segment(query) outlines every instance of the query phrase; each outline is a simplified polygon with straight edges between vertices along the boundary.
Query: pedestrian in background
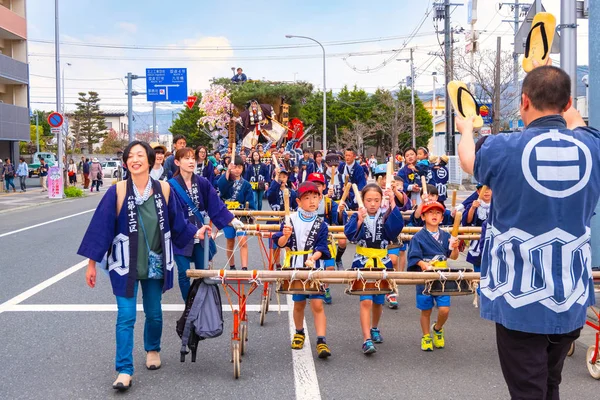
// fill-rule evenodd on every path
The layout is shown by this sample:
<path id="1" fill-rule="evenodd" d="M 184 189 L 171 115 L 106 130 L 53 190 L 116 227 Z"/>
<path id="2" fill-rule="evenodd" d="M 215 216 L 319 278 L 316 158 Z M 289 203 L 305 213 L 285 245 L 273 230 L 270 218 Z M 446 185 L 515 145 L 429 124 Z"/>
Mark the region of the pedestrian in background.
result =
<path id="1" fill-rule="evenodd" d="M 13 189 L 13 192 L 17 192 L 14 184 L 15 170 L 14 166 L 9 158 L 8 157 L 5 161 L 3 172 L 6 184 L 5 189 L 5 190 L 8 194 L 10 187 L 11 185 Z"/>
<path id="2" fill-rule="evenodd" d="M 20 158 L 20 163 L 17 169 L 17 176 L 19 177 L 20 187 L 20 191 L 22 192 L 26 192 L 26 180 L 28 176 L 28 165 L 25 161 L 23 157 Z"/>
<path id="3" fill-rule="evenodd" d="M 99 192 L 100 185 L 102 181 L 103 176 L 102 167 L 98 159 L 94 157 L 90 166 L 90 175 L 92 180 L 92 184 L 89 192 L 93 192 L 94 186 L 96 187 L 96 191 Z"/>
<path id="4" fill-rule="evenodd" d="M 182 248 L 195 238 L 203 241 L 208 225 L 200 229 L 187 221 L 173 192 L 167 182 L 153 180 L 148 174 L 155 161 L 155 153 L 148 143 L 133 140 L 124 150 L 123 159 L 129 172 L 128 179 L 110 187 L 99 204 L 89 225 L 78 251 L 79 255 L 89 258 L 85 281 L 91 289 L 96 286 L 96 264 L 104 261 L 111 266 L 109 274 L 118 309 L 116 324 L 116 354 L 115 367 L 118 375 L 113 384 L 114 390 L 125 391 L 131 387 L 134 368 L 133 352 L 138 286 L 142 288 L 145 319 L 143 338 L 147 370 L 158 370 L 161 366 L 160 354 L 163 323 L 161 304 L 162 293 L 173 287 L 173 244 Z"/>
<path id="5" fill-rule="evenodd" d="M 77 171 L 77 167 L 73 159 L 70 159 L 67 171 L 69 179 L 69 184 L 72 185 L 76 185 L 77 179 L 77 175 L 76 177 Z"/>
<path id="6" fill-rule="evenodd" d="M 42 192 L 46 191 L 47 192 L 48 191 L 47 184 L 47 177 L 49 168 L 44 159 L 40 157 L 40 165 L 39 170 L 40 184 L 42 188 Z"/>
<path id="7" fill-rule="evenodd" d="M 84 189 L 88 189 L 90 184 L 90 178 L 89 180 L 90 170 L 90 162 L 89 158 L 86 158 L 82 165 L 83 176 L 84 182 L 83 181 Z"/>

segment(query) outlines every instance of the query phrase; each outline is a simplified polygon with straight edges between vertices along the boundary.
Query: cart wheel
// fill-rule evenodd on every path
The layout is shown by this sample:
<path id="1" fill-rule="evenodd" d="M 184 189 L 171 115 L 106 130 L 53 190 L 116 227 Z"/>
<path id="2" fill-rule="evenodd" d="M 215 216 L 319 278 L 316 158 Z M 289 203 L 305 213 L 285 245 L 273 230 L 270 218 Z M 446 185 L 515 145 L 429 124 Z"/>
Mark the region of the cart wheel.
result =
<path id="1" fill-rule="evenodd" d="M 568 357 L 569 355 L 569 357 L 573 355 L 575 350 L 575 340 L 571 345 L 567 354 Z"/>
<path id="2" fill-rule="evenodd" d="M 240 355 L 244 355 L 245 354 L 247 350 L 248 330 L 247 326 L 247 322 L 243 322 L 241 323 L 240 324 Z"/>
<path id="3" fill-rule="evenodd" d="M 233 369 L 233 373 L 234 379 L 238 379 L 240 375 L 240 345 L 237 341 L 232 344 L 232 351 Z"/>
<path id="4" fill-rule="evenodd" d="M 266 314 L 269 306 L 268 295 L 267 296 L 263 296 L 261 300 L 260 322 L 260 325 L 263 326 L 265 321 Z"/>
<path id="5" fill-rule="evenodd" d="M 592 364 L 592 360 L 594 353 L 596 349 L 593 345 L 588 348 L 586 356 L 587 366 L 589 372 L 592 377 L 596 379 L 600 379 L 600 357 L 597 358 L 596 363 Z"/>

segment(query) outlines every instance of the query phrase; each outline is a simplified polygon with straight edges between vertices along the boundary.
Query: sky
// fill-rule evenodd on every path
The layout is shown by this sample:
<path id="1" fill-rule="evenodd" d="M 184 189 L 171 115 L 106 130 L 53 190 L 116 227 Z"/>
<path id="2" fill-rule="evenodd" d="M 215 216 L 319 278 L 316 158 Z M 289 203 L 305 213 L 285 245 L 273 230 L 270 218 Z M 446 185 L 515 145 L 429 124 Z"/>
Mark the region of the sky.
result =
<path id="1" fill-rule="evenodd" d="M 416 90 L 432 91 L 433 79 L 431 73 L 444 67 L 441 58 L 428 53 L 441 51 L 439 44 L 429 0 L 385 0 L 367 1 L 347 0 L 261 1 L 244 2 L 137 0 L 59 0 L 61 69 L 64 69 L 66 110 L 74 110 L 78 92 L 92 90 L 99 92 L 103 109 L 127 110 L 125 75 L 129 72 L 144 76 L 146 68 L 187 68 L 188 90 L 202 91 L 208 88 L 213 77 L 231 77 L 231 67 L 242 67 L 250 79 L 264 79 L 272 81 L 309 81 L 319 90 L 323 85 L 322 50 L 315 43 L 302 39 L 286 39 L 285 34 L 308 36 L 323 42 L 326 53 L 326 86 L 335 92 L 345 85 L 359 87 L 373 93 L 378 87 L 392 89 L 410 73 L 409 63 L 395 60 L 409 58 L 409 48 L 414 48 L 414 63 L 417 73 Z M 54 0 L 27 0 L 31 100 L 32 108 L 55 110 Z M 513 26 L 501 20 L 513 18 L 509 6 L 499 7 L 499 1 L 479 0 L 476 30 L 480 30 L 480 48 L 495 49 L 495 36 L 502 36 L 503 50 L 512 50 Z M 578 64 L 587 64 L 587 20 L 578 20 Z M 466 1 L 464 6 L 452 8 L 452 27 L 468 29 Z M 542 0 L 544 6 L 560 20 L 560 0 Z M 152 109 L 143 96 L 136 96 L 133 109 L 140 111 Z M 167 114 L 184 106 L 159 103 L 159 111 Z M 145 80 L 134 80 L 134 87 L 141 92 L 145 90 Z M 456 48 L 465 46 L 465 35 L 457 34 Z M 106 45 L 102 47 L 77 46 L 72 43 Z M 162 47 L 153 51 L 149 46 Z M 401 50 L 396 56 L 392 50 Z M 438 29 L 444 28 L 441 20 Z"/>

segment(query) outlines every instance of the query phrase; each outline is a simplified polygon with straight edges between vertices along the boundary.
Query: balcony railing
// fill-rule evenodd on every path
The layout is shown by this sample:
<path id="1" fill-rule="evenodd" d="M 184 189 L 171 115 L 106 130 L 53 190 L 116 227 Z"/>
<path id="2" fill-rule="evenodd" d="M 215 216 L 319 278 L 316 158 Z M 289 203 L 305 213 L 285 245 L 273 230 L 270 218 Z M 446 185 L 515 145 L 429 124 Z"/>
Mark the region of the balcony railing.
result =
<path id="1" fill-rule="evenodd" d="M 13 59 L 7 56 L 0 54 L 0 78 L 4 78 L 12 81 L 16 84 L 28 84 L 28 66 L 27 64 Z"/>
<path id="2" fill-rule="evenodd" d="M 0 101 L 0 140 L 11 140 L 30 141 L 30 129 L 29 110 L 25 107 L 20 107 L 9 104 L 1 103 Z"/>

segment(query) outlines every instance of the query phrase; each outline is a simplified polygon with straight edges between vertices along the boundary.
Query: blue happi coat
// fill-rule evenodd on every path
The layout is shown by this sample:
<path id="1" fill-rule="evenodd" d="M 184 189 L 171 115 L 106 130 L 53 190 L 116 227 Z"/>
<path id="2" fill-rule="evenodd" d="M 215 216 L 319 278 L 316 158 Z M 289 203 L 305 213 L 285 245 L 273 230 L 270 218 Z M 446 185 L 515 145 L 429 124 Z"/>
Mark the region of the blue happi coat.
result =
<path id="1" fill-rule="evenodd" d="M 247 202 L 249 205 L 249 209 L 254 210 L 256 209 L 256 205 L 254 193 L 249 182 L 242 178 L 238 180 L 227 179 L 225 171 L 218 180 L 218 188 L 221 198 L 225 201 L 236 201 L 240 203 L 240 208 L 244 209 Z"/>
<path id="2" fill-rule="evenodd" d="M 187 187 L 181 175 L 173 177 L 185 191 L 202 215 L 208 215 L 212 223 L 220 230 L 226 226 L 233 220 L 234 216 L 227 209 L 226 205 L 219 199 L 216 191 L 206 179 L 193 173 L 191 189 Z M 199 221 L 194 213 L 188 206 L 184 199 L 181 199 L 173 187 L 171 192 L 174 192 L 178 199 L 181 213 L 187 216 L 189 222 L 194 224 L 198 229 L 203 226 L 203 221 Z M 193 254 L 194 240 L 192 240 L 183 247 L 174 245 L 174 254 L 181 255 L 189 257 Z M 174 185 L 170 182 L 171 186 Z"/>
<path id="3" fill-rule="evenodd" d="M 215 176 L 214 169 L 214 164 L 209 160 L 205 161 L 197 164 L 196 171 L 196 175 L 206 178 L 209 182 L 212 182 Z"/>
<path id="4" fill-rule="evenodd" d="M 321 257 L 315 264 L 314 268 L 323 268 L 323 260 L 330 259 L 331 255 L 328 246 L 328 224 L 324 221 L 322 217 L 316 216 L 309 218 L 304 218 L 300 210 L 291 215 L 290 221 L 293 229 L 292 234 L 284 246 L 279 246 L 278 240 L 283 236 L 283 230 L 284 224 L 281 224 L 281 232 L 276 232 L 273 236 L 273 240 L 280 248 L 287 248 L 293 251 L 311 251 L 313 253 L 318 251 L 322 253 Z M 291 268 L 305 268 L 304 262 L 310 255 L 301 255 L 297 256 L 293 256 L 291 260 Z M 305 225 L 304 230 L 308 232 L 307 237 L 303 239 L 298 237 L 300 225 Z M 299 245 L 300 241 L 304 241 L 304 246 Z"/>
<path id="5" fill-rule="evenodd" d="M 116 184 L 109 188 L 97 207 L 77 253 L 97 262 L 101 262 L 110 249 L 107 265 L 114 295 L 124 297 L 133 297 L 135 284 L 137 286 L 137 246 L 143 245 L 144 241 L 138 239 L 137 210 L 132 191 L 128 190 L 118 216 L 117 207 Z M 164 277 L 163 292 L 172 288 L 174 259 L 173 254 L 173 244 L 182 248 L 192 240 L 197 231 L 197 227 L 187 221 L 186 214 L 181 212 L 181 206 L 173 190 L 170 191 L 169 197 L 165 205 L 165 199 L 159 182 L 151 179 L 153 184 L 154 198 L 161 228 L 161 241 Z"/>
<path id="6" fill-rule="evenodd" d="M 461 224 L 464 226 L 473 226 L 482 227 L 489 216 L 490 207 L 486 209 L 483 205 L 475 210 L 471 223 L 467 223 L 468 214 L 472 206 L 473 202 L 468 203 L 463 212 Z M 471 240 L 467 254 L 466 261 L 470 263 L 475 267 L 479 267 L 481 263 L 481 247 L 480 240 Z M 483 231 L 480 237 L 484 237 Z"/>
<path id="7" fill-rule="evenodd" d="M 283 211 L 285 210 L 283 190 L 281 190 L 281 184 L 277 180 L 273 180 L 270 185 L 266 193 L 267 199 L 272 210 L 275 211 Z M 297 195 L 296 191 L 290 188 L 288 189 L 290 194 L 289 201 L 290 210 L 296 210 L 297 206 Z"/>
<path id="8" fill-rule="evenodd" d="M 425 261 L 427 262 L 438 256 L 442 257 L 442 260 L 446 260 L 450 255 L 452 251 L 449 246 L 449 242 L 451 235 L 447 232 L 440 229 L 439 232 L 439 240 L 436 240 L 426 228 L 423 228 L 413 236 L 409 244 L 407 258 L 408 271 L 421 271 L 422 269 L 416 264 L 420 261 Z"/>
<path id="9" fill-rule="evenodd" d="M 585 324 L 587 308 L 595 302 L 591 268 L 590 221 L 600 196 L 600 132 L 592 128 L 585 127 L 568 130 L 564 119 L 559 114 L 540 118 L 530 123 L 524 132 L 489 136 L 477 143 L 474 170 L 475 178 L 492 189 L 494 193 L 485 238 L 481 268 L 481 316 L 512 330 L 541 334 L 564 334 L 580 328 Z"/>
<path id="10" fill-rule="evenodd" d="M 271 180 L 271 176 L 269 172 L 269 169 L 266 164 L 262 163 L 257 164 L 247 164 L 245 167 L 244 179 L 250 183 L 257 182 L 262 182 L 269 183 Z"/>
<path id="11" fill-rule="evenodd" d="M 339 180 L 339 187 L 343 193 L 343 189 L 346 175 L 349 177 L 348 182 L 358 185 L 357 186 L 360 192 L 367 184 L 367 180 L 364 172 L 365 172 L 361 165 L 355 161 L 352 166 L 348 166 L 345 162 L 341 162 L 338 168 L 338 172 L 335 178 Z M 351 209 L 357 209 L 357 205 L 354 199 L 354 192 L 351 190 L 348 197 L 348 204 L 351 204 Z"/>
<path id="12" fill-rule="evenodd" d="M 447 167 L 443 166 L 434 166 L 431 170 L 430 179 L 428 179 L 428 183 L 434 185 L 438 192 L 438 200 L 442 203 L 446 202 L 447 196 L 447 185 L 449 178 L 449 172 Z"/>
<path id="13" fill-rule="evenodd" d="M 344 232 L 349 241 L 356 244 L 361 247 L 376 249 L 386 249 L 391 242 L 396 242 L 404 226 L 402 215 L 398 207 L 394 207 L 390 213 L 386 216 L 384 210 L 380 209 L 372 221 L 372 223 L 367 220 L 371 217 L 367 215 L 359 228 L 358 225 L 358 214 L 356 213 L 350 216 L 344 227 Z M 355 254 L 352 265 L 353 269 L 363 268 L 368 260 L 368 258 L 359 254 Z M 386 269 L 393 269 L 393 265 L 387 254 L 382 260 Z"/>

